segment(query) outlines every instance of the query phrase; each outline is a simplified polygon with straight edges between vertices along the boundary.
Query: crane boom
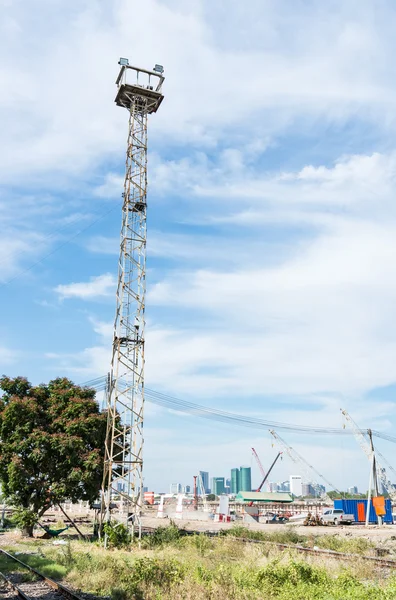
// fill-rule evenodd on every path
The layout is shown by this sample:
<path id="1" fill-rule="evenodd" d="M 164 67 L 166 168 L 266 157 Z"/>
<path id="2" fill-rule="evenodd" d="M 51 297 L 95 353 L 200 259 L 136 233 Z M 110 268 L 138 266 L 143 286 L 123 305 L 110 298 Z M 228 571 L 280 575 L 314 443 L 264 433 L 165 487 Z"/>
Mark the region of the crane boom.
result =
<path id="1" fill-rule="evenodd" d="M 279 457 L 281 456 L 282 452 L 279 452 L 278 454 L 271 465 L 269 469 L 266 474 L 260 459 L 255 449 L 253 448 L 252 447 L 252 452 L 256 460 L 260 470 L 263 479 L 262 480 L 259 486 L 256 491 L 260 492 L 264 484 L 267 480 L 269 476 Z"/>
<path id="2" fill-rule="evenodd" d="M 365 431 L 363 432 L 345 409 L 341 409 L 341 412 L 352 430 L 355 438 L 370 461 L 372 460 L 373 454 L 373 450 L 369 442 L 365 436 Z M 386 469 L 382 467 L 377 458 L 375 459 L 377 478 L 381 483 L 383 488 L 389 495 L 389 496 L 393 501 L 396 497 L 396 493 L 386 475 Z M 387 461 L 378 451 L 374 453 L 378 455 L 386 462 Z M 388 464 L 388 465 L 393 472 L 395 472 L 393 468 Z"/>
<path id="3" fill-rule="evenodd" d="M 320 496 L 327 500 L 331 500 L 327 494 L 322 491 L 319 483 L 312 478 L 312 473 L 315 473 L 319 477 L 332 489 L 341 494 L 338 489 L 302 457 L 296 450 L 291 447 L 273 430 L 269 430 L 271 434 L 282 449 L 286 452 L 293 462 L 299 465 L 300 468 L 307 479 L 307 481 L 311 480 L 315 489 L 316 489 Z"/>
<path id="4" fill-rule="evenodd" d="M 270 467 L 268 471 L 264 476 L 263 480 L 261 482 L 259 488 L 255 491 L 260 492 L 262 488 L 262 487 L 267 480 L 271 472 L 277 461 L 282 454 L 282 453 L 283 452 L 279 451 L 273 462 Z"/>
<path id="5" fill-rule="evenodd" d="M 262 476 L 263 477 L 265 476 L 265 472 L 259 457 L 255 449 L 255 448 L 252 447 L 252 452 L 255 458 Z"/>
<path id="6" fill-rule="evenodd" d="M 355 438 L 361 447 L 361 448 L 366 455 L 370 461 L 372 456 L 372 451 L 369 443 L 364 433 L 358 426 L 349 414 L 345 409 L 340 409 L 342 414 L 345 418 L 351 428 Z"/>

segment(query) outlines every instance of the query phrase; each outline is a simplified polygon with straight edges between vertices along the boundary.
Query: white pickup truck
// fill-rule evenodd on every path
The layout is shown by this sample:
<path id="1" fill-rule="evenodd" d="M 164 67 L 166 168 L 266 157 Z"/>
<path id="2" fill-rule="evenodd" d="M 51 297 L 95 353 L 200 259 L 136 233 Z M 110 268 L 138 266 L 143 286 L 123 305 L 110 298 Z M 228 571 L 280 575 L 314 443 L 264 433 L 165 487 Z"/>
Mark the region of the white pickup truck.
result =
<path id="1" fill-rule="evenodd" d="M 353 514 L 347 514 L 341 509 L 327 509 L 323 514 L 320 521 L 324 524 L 328 524 L 330 523 L 336 525 L 343 524 L 347 524 L 349 525 L 353 523 L 355 519 Z"/>

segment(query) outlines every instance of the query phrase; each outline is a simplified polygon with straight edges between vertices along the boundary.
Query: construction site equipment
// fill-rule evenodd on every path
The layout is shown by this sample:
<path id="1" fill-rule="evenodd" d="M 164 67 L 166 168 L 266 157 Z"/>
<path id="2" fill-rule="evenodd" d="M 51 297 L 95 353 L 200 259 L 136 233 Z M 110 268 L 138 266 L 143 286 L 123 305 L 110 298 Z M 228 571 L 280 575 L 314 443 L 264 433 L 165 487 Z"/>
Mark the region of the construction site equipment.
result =
<path id="1" fill-rule="evenodd" d="M 270 433 L 281 448 L 286 452 L 293 462 L 299 465 L 299 470 L 305 475 L 307 482 L 310 481 L 318 496 L 325 501 L 332 503 L 332 501 L 325 491 L 324 492 L 320 484 L 315 481 L 314 475 L 318 476 L 321 479 L 329 486 L 329 488 L 334 490 L 341 494 L 338 489 L 311 465 L 294 449 L 290 446 L 273 430 L 269 430 Z"/>
<path id="2" fill-rule="evenodd" d="M 116 313 L 114 325 L 111 367 L 107 393 L 107 404 L 108 416 L 103 483 L 102 489 L 104 520 L 109 523 L 112 495 L 120 496 L 125 510 L 125 522 L 133 535 L 137 531 L 141 538 L 141 520 L 143 475 L 144 376 L 145 312 L 146 278 L 146 219 L 147 197 L 147 125 L 148 115 L 157 111 L 163 99 L 162 90 L 164 79 L 163 73 L 130 66 L 128 59 L 123 59 L 116 83 L 118 88 L 115 100 L 117 106 L 127 109 L 129 117 L 122 213 L 122 222 L 116 298 Z"/>
<path id="3" fill-rule="evenodd" d="M 193 494 L 194 502 L 193 500 L 194 510 L 198 510 L 198 502 L 197 483 L 197 476 L 193 476 L 194 484 L 193 490 Z"/>
<path id="4" fill-rule="evenodd" d="M 370 496 L 373 488 L 376 496 L 380 495 L 383 491 L 387 492 L 390 498 L 394 501 L 396 500 L 396 492 L 387 477 L 386 470 L 378 461 L 377 454 L 384 458 L 380 453 L 375 451 L 373 441 L 372 433 L 371 429 L 365 430 L 360 429 L 356 423 L 345 409 L 340 409 L 343 416 L 350 427 L 358 443 L 370 462 L 370 471 L 372 482 L 369 487 L 369 492 Z M 382 489 L 378 487 L 380 482 Z M 391 467 L 390 467 L 393 472 L 396 471 Z"/>
<path id="5" fill-rule="evenodd" d="M 280 451 L 279 451 L 273 462 L 270 467 L 267 473 L 265 474 L 264 472 L 264 476 L 263 479 L 260 484 L 257 490 L 256 491 L 260 492 L 264 484 L 267 480 L 276 463 L 281 456 L 282 456 L 282 452 Z"/>
<path id="6" fill-rule="evenodd" d="M 208 513 L 209 509 L 206 497 L 206 491 L 204 486 L 202 476 L 200 472 L 198 476 L 198 481 L 199 487 L 201 491 L 201 494 L 203 506 L 204 511 Z"/>
<path id="7" fill-rule="evenodd" d="M 317 526 L 322 524 L 319 516 L 318 515 L 314 515 L 310 512 L 309 511 L 303 522 L 303 525 L 306 526 Z"/>
<path id="8" fill-rule="evenodd" d="M 263 478 L 259 486 L 256 490 L 256 492 L 261 492 L 261 490 L 264 484 L 267 480 L 270 474 L 278 459 L 282 454 L 282 452 L 279 452 L 270 467 L 267 473 L 265 473 L 265 472 L 259 457 L 255 449 L 253 448 L 252 447 L 252 451 L 255 458 L 258 464 L 261 474 Z M 252 502 L 251 505 L 253 504 Z"/>

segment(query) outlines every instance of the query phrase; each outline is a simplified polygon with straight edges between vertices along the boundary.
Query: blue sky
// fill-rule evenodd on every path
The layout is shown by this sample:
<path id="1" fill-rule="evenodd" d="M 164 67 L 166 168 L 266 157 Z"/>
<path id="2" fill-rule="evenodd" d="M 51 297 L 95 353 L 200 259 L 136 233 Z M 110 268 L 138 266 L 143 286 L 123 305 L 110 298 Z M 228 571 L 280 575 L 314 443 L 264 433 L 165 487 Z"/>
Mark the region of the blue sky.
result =
<path id="1" fill-rule="evenodd" d="M 148 387 L 203 404 L 268 419 L 320 426 L 341 427 L 339 407 L 346 407 L 361 426 L 391 432 L 395 425 L 396 184 L 395 9 L 393 2 L 381 1 L 250 0 L 246 3 L 197 0 L 93 1 L 1 0 L 0 114 L 3 129 L 0 150 L 0 278 L 1 284 L 0 359 L 3 373 L 28 376 L 34 383 L 65 374 L 79 383 L 106 373 L 109 369 L 127 119 L 127 114 L 113 104 L 119 56 L 128 56 L 132 64 L 150 68 L 157 62 L 165 66 L 164 103 L 149 124 L 149 216 L 146 374 Z M 275 452 L 266 433 L 202 421 L 146 404 L 145 484 L 164 491 L 172 480 L 190 484 L 199 468 L 215 476 L 226 475 L 232 467 L 251 463 L 252 444 L 269 465 Z M 354 440 L 284 435 L 339 487 L 356 484 L 365 488 L 369 465 Z M 273 477 L 281 480 L 296 469 L 284 460 Z M 382 442 L 380 449 L 392 463 L 393 446 Z"/>

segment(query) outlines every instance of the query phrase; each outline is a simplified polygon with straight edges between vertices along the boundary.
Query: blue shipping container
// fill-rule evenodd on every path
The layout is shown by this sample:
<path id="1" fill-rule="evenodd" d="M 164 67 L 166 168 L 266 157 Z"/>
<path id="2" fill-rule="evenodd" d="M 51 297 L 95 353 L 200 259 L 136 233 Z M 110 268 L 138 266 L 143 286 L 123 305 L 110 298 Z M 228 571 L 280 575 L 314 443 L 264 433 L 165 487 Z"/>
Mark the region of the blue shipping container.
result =
<path id="1" fill-rule="evenodd" d="M 334 509 L 342 509 L 347 514 L 354 514 L 355 522 L 365 523 L 363 519 L 359 521 L 358 513 L 358 504 L 362 504 L 364 507 L 364 515 L 366 515 L 367 505 L 367 500 L 347 499 L 335 499 L 334 502 Z M 393 523 L 391 502 L 390 499 L 385 499 L 385 505 L 386 513 L 383 517 L 383 522 L 392 524 Z M 371 500 L 370 505 L 369 523 L 377 523 L 377 516 Z M 361 515 L 361 510 L 359 512 Z"/>

